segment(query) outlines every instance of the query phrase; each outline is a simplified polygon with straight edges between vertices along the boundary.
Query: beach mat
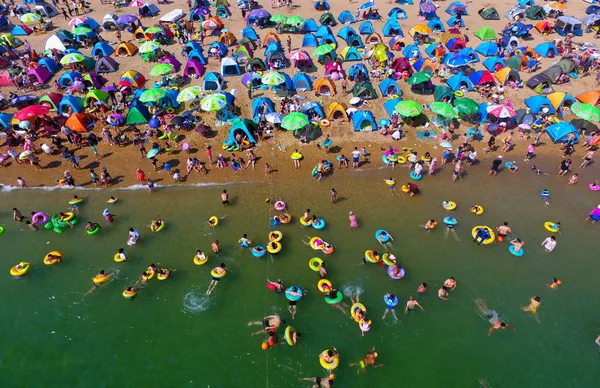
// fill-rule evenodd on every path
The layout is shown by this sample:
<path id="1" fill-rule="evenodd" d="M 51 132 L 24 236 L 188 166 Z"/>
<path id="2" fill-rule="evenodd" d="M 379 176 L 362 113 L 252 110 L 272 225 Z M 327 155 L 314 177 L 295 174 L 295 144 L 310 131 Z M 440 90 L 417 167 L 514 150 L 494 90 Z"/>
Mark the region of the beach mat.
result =
<path id="1" fill-rule="evenodd" d="M 434 129 L 430 129 L 426 131 L 417 131 L 416 134 L 418 140 L 424 140 L 435 139 L 439 137 Z M 427 132 L 428 136 L 426 136 L 426 132 Z"/>

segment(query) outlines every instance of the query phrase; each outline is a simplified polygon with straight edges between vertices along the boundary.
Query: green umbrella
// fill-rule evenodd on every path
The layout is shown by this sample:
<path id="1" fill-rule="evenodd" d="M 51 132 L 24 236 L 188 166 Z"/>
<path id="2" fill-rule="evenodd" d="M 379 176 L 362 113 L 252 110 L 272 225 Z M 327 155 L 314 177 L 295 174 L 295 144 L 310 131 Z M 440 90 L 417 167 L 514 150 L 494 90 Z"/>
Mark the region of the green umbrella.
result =
<path id="1" fill-rule="evenodd" d="M 466 115 L 471 115 L 479 113 L 479 104 L 475 100 L 468 98 L 460 98 L 454 100 L 454 106 L 459 114 Z"/>
<path id="2" fill-rule="evenodd" d="M 261 80 L 263 84 L 271 86 L 276 86 L 281 84 L 285 82 L 285 79 L 283 75 L 277 72 L 271 71 L 266 74 L 262 76 Z"/>
<path id="3" fill-rule="evenodd" d="M 295 130 L 300 129 L 306 126 L 309 122 L 308 115 L 298 112 L 294 112 L 289 114 L 284 117 L 281 123 L 281 127 L 288 130 Z"/>
<path id="4" fill-rule="evenodd" d="M 580 118 L 593 122 L 600 122 L 600 108 L 592 105 L 583 103 L 576 102 L 570 107 L 573 113 Z"/>
<path id="5" fill-rule="evenodd" d="M 65 65 L 82 62 L 85 58 L 85 56 L 79 53 L 71 53 L 62 57 L 60 61 L 60 64 Z"/>
<path id="6" fill-rule="evenodd" d="M 201 88 L 198 86 L 190 86 L 180 91 L 180 92 L 177 97 L 177 102 L 187 102 L 192 101 L 197 99 L 202 92 Z"/>
<path id="7" fill-rule="evenodd" d="M 152 52 L 160 48 L 160 44 L 156 42 L 152 41 L 149 41 L 144 43 L 139 47 L 139 51 L 141 55 L 147 53 Z"/>
<path id="8" fill-rule="evenodd" d="M 173 65 L 169 63 L 162 63 L 157 65 L 156 65 L 151 69 L 150 74 L 152 76 L 160 76 L 172 73 L 174 69 L 174 65 Z"/>
<path id="9" fill-rule="evenodd" d="M 329 53 L 335 49 L 330 45 L 328 44 L 324 44 L 319 46 L 314 50 L 313 55 L 314 56 L 321 56 Z"/>
<path id="10" fill-rule="evenodd" d="M 407 83 L 412 85 L 417 84 L 419 84 L 427 81 L 433 77 L 433 73 L 428 71 L 422 71 L 416 73 L 409 77 L 407 81 Z"/>
<path id="11" fill-rule="evenodd" d="M 38 14 L 30 13 L 26 13 L 19 17 L 19 20 L 23 23 L 35 23 L 39 22 L 42 18 Z"/>
<path id="12" fill-rule="evenodd" d="M 270 21 L 276 23 L 284 23 L 287 19 L 287 17 L 281 14 L 276 14 L 272 16 L 271 15 Z"/>
<path id="13" fill-rule="evenodd" d="M 456 113 L 453 107 L 449 104 L 442 102 L 434 102 L 429 105 L 431 106 L 430 107 L 431 111 L 446 118 L 453 118 L 456 114 Z"/>
<path id="14" fill-rule="evenodd" d="M 285 23 L 285 24 L 293 26 L 301 25 L 304 23 L 305 19 L 298 15 L 295 15 L 288 18 L 287 19 Z"/>
<path id="15" fill-rule="evenodd" d="M 87 27 L 80 26 L 82 27 L 76 27 L 70 32 L 75 35 L 85 35 L 93 32 L 93 30 Z"/>
<path id="16" fill-rule="evenodd" d="M 144 102 L 155 102 L 166 96 L 166 90 L 157 88 L 152 88 L 143 92 L 139 98 L 139 101 Z"/>
<path id="17" fill-rule="evenodd" d="M 423 106 L 415 101 L 406 100 L 400 102 L 396 104 L 395 109 L 400 116 L 409 117 L 415 117 L 421 114 L 423 110 Z"/>
<path id="18" fill-rule="evenodd" d="M 225 95 L 218 93 L 208 95 L 201 100 L 200 105 L 201 109 L 208 112 L 213 111 L 218 111 L 227 106 L 227 103 Z"/>
<path id="19" fill-rule="evenodd" d="M 156 26 L 152 26 L 154 27 L 150 27 L 145 30 L 144 31 L 145 34 L 154 34 L 159 32 L 163 32 L 165 31 L 161 28 Z"/>

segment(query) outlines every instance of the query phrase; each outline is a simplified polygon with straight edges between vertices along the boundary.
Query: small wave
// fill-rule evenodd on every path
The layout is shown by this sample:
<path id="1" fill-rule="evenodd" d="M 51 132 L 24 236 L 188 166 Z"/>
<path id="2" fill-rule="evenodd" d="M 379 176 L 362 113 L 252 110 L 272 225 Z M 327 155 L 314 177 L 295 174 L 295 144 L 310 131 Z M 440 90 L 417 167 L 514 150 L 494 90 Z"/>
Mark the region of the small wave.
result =
<path id="1" fill-rule="evenodd" d="M 206 311 L 210 307 L 211 301 L 210 297 L 201 293 L 200 291 L 196 290 L 192 290 L 186 294 L 183 298 L 183 311 L 194 313 L 199 312 Z"/>
<path id="2" fill-rule="evenodd" d="M 346 285 L 342 287 L 342 291 L 345 296 L 350 297 L 355 297 L 356 295 L 360 295 L 364 292 L 364 288 L 361 287 L 357 285 Z"/>

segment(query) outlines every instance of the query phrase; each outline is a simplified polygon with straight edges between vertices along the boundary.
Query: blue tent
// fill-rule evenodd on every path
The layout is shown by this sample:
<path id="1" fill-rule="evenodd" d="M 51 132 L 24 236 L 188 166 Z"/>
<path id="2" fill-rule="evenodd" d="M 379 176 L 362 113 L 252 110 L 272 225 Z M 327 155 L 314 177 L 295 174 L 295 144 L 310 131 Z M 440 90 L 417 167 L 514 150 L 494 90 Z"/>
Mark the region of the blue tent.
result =
<path id="1" fill-rule="evenodd" d="M 204 49 L 203 48 L 198 42 L 194 41 L 188 41 L 185 46 L 185 50 L 189 53 L 188 54 L 192 51 L 196 51 L 200 53 L 203 53 Z M 245 30 L 249 29 L 247 28 L 243 29 Z"/>
<path id="2" fill-rule="evenodd" d="M 302 47 L 316 47 L 318 46 L 318 42 L 316 36 L 313 34 L 309 34 L 311 33 L 304 35 L 302 42 Z"/>
<path id="3" fill-rule="evenodd" d="M 53 73 L 54 73 L 58 72 L 60 68 L 53 58 L 48 57 L 44 57 L 39 60 L 38 61 L 38 65 L 45 68 L 49 71 Z"/>
<path id="4" fill-rule="evenodd" d="M 83 98 L 72 96 L 64 96 L 58 105 L 57 110 L 59 114 L 64 114 L 69 113 L 69 107 L 72 111 L 72 113 L 78 113 L 83 111 L 84 106 L 84 102 Z"/>
<path id="5" fill-rule="evenodd" d="M 226 57 L 221 60 L 221 75 L 226 76 L 237 76 L 242 74 L 242 72 L 238 64 L 233 58 L 229 57 Z"/>
<path id="6" fill-rule="evenodd" d="M 405 57 L 409 59 L 409 60 L 416 57 L 416 58 L 420 59 L 421 58 L 421 54 L 418 46 L 413 44 L 406 46 L 402 51 L 402 53 Z"/>
<path id="7" fill-rule="evenodd" d="M 293 90 L 293 84 L 292 80 L 288 74 L 284 72 L 279 73 L 282 75 L 284 79 L 283 83 L 272 87 L 271 89 L 276 91 L 277 90 Z"/>
<path id="8" fill-rule="evenodd" d="M 538 114 L 544 107 L 549 110 L 545 113 L 553 114 L 556 113 L 551 102 L 546 96 L 532 96 L 524 100 L 525 103 L 530 109 L 534 114 Z"/>
<path id="9" fill-rule="evenodd" d="M 358 35 L 355 30 L 351 27 L 349 26 L 345 26 L 338 32 L 336 36 L 341 38 L 346 41 L 347 41 L 349 37 Z"/>
<path id="10" fill-rule="evenodd" d="M 445 32 L 445 28 L 441 20 L 439 19 L 431 19 L 428 23 L 427 25 L 434 31 L 432 32 Z"/>
<path id="11" fill-rule="evenodd" d="M 359 27 L 359 33 L 365 35 L 369 35 L 374 33 L 375 31 L 373 26 L 370 21 L 365 21 L 361 23 Z"/>
<path id="12" fill-rule="evenodd" d="M 465 27 L 465 23 L 463 18 L 459 19 L 458 18 L 454 16 L 448 19 L 447 24 L 450 27 L 455 27 L 455 26 L 458 22 L 460 27 Z"/>
<path id="13" fill-rule="evenodd" d="M 404 36 L 399 23 L 394 19 L 389 19 L 383 27 L 382 32 L 385 37 L 389 37 L 399 35 Z"/>
<path id="14" fill-rule="evenodd" d="M 355 19 L 352 14 L 347 10 L 343 10 L 338 17 L 338 20 L 343 24 L 347 24 L 354 23 L 355 21 Z"/>
<path id="15" fill-rule="evenodd" d="M 475 50 L 476 51 L 481 54 L 487 57 L 491 57 L 495 56 L 498 52 L 498 47 L 496 43 L 491 41 L 484 41 L 477 46 Z"/>
<path id="16" fill-rule="evenodd" d="M 284 51 L 283 47 L 280 42 L 270 42 L 266 47 L 264 53 L 265 56 L 269 55 L 271 53 L 280 52 L 278 53 L 283 53 Z"/>
<path id="17" fill-rule="evenodd" d="M 255 118 L 261 114 L 265 114 L 275 112 L 275 108 L 273 102 L 269 98 L 263 97 L 255 98 L 252 102 L 252 117 Z"/>
<path id="18" fill-rule="evenodd" d="M 534 0 L 518 0 L 517 3 L 520 9 L 521 8 L 526 8 L 526 7 L 535 5 L 535 4 Z"/>
<path id="19" fill-rule="evenodd" d="M 80 73 L 76 72 L 66 72 L 60 76 L 58 80 L 58 84 L 63 87 L 68 87 L 72 86 L 76 78 L 80 78 L 83 79 L 83 77 Z"/>
<path id="20" fill-rule="evenodd" d="M 377 123 L 375 117 L 371 111 L 357 111 L 352 115 L 351 119 L 353 123 L 353 127 L 355 132 L 369 132 L 377 130 Z"/>
<path id="21" fill-rule="evenodd" d="M 559 53 L 557 46 L 550 42 L 544 42 L 534 47 L 534 51 L 540 55 L 544 57 L 547 57 L 552 58 L 558 55 Z"/>
<path id="22" fill-rule="evenodd" d="M 312 81 L 310 78 L 306 73 L 296 73 L 292 79 L 293 89 L 299 92 L 308 91 L 314 90 L 313 89 Z"/>
<path id="23" fill-rule="evenodd" d="M 479 56 L 476 51 L 469 47 L 467 47 L 457 52 L 458 55 L 463 55 L 467 57 L 472 62 L 470 63 L 475 63 L 480 62 L 480 60 Z"/>
<path id="24" fill-rule="evenodd" d="M 459 90 L 462 86 L 466 86 L 469 91 L 473 91 L 473 85 L 471 81 L 466 76 L 461 73 L 458 74 L 453 76 L 446 80 L 446 82 L 450 88 L 454 91 L 455 91 Z"/>
<path id="25" fill-rule="evenodd" d="M 90 17 L 86 17 L 86 21 L 77 25 L 79 27 L 87 27 L 93 30 L 100 28 L 100 24 L 97 21 Z"/>
<path id="26" fill-rule="evenodd" d="M 467 6 L 461 2 L 453 2 L 446 8 L 445 12 L 451 15 L 456 15 L 459 11 L 463 15 L 468 15 L 467 10 Z"/>
<path id="27" fill-rule="evenodd" d="M 139 11 L 140 15 L 144 12 L 146 17 L 147 16 L 153 16 L 158 15 L 160 11 L 158 7 L 154 4 L 147 2 L 145 2 L 143 6 L 139 8 Z"/>
<path id="28" fill-rule="evenodd" d="M 396 81 L 394 79 L 390 78 L 385 78 L 378 86 L 381 92 L 382 96 L 386 97 L 395 94 L 399 96 L 402 96 L 402 92 L 400 87 Z"/>
<path id="29" fill-rule="evenodd" d="M 245 37 L 252 40 L 257 40 L 258 38 L 258 36 L 255 30 L 251 27 L 245 27 L 242 31 L 242 37 Z M 192 42 L 194 41 L 189 41 Z"/>
<path id="30" fill-rule="evenodd" d="M 389 11 L 388 16 L 393 19 L 408 19 L 406 11 L 401 8 L 397 7 L 394 7 Z"/>
<path id="31" fill-rule="evenodd" d="M 483 61 L 483 64 L 485 68 L 491 72 L 495 72 L 506 66 L 505 62 L 502 58 L 496 57 L 490 57 Z"/>
<path id="32" fill-rule="evenodd" d="M 317 102 L 309 101 L 311 102 L 306 102 L 301 105 L 300 107 L 300 111 L 305 114 L 310 118 L 314 117 L 314 115 L 316 115 L 323 119 L 326 117 L 323 108 L 321 104 Z"/>
<path id="33" fill-rule="evenodd" d="M 338 46 L 338 42 L 337 41 L 333 35 L 329 34 L 321 38 L 319 45 L 329 44 L 333 44 L 337 47 Z"/>
<path id="34" fill-rule="evenodd" d="M 4 113 L 0 113 L 0 127 L 5 128 L 10 128 L 13 116 L 13 114 Z"/>
<path id="35" fill-rule="evenodd" d="M 311 18 L 305 20 L 302 26 L 302 29 L 307 32 L 315 32 L 317 31 L 319 27 L 315 20 Z"/>
<path id="36" fill-rule="evenodd" d="M 390 99 L 384 102 L 383 106 L 390 117 L 393 117 L 393 113 L 395 112 L 395 107 L 398 103 L 402 101 L 402 98 L 397 98 L 393 99 Z"/>
<path id="37" fill-rule="evenodd" d="M 209 52 L 213 50 L 213 49 L 217 51 L 220 55 L 221 57 L 225 56 L 228 52 L 228 50 L 227 46 L 220 42 L 216 41 L 212 43 L 209 48 Z"/>
<path id="38" fill-rule="evenodd" d="M 367 79 L 368 81 L 369 77 L 369 73 L 366 66 L 362 63 L 355 63 L 357 64 L 353 64 L 348 70 L 347 73 L 350 79 L 350 80 L 354 80 L 359 72 L 361 72 Z"/>
<path id="39" fill-rule="evenodd" d="M 422 58 L 418 60 L 413 64 L 413 68 L 417 71 L 428 71 L 433 73 L 435 71 L 435 67 L 432 66 L 432 61 L 427 58 Z M 423 66 L 426 65 L 425 67 Z"/>
<path id="40" fill-rule="evenodd" d="M 356 48 L 363 48 L 365 47 L 361 37 L 358 35 L 353 35 L 348 38 L 347 41 L 348 46 L 350 46 Z"/>
<path id="41" fill-rule="evenodd" d="M 321 25 L 315 33 L 315 35 L 317 38 L 321 38 L 327 35 L 333 34 L 332 33 L 332 31 L 330 27 L 326 25 Z"/>
<path id="42" fill-rule="evenodd" d="M 234 122 L 229 132 L 229 138 L 226 140 L 232 144 L 235 144 L 235 137 L 237 132 L 241 132 L 246 135 L 247 140 L 251 143 L 257 143 L 253 136 L 251 132 L 255 130 L 255 124 L 251 120 L 245 119 Z"/>
<path id="43" fill-rule="evenodd" d="M 203 80 L 203 84 L 202 86 L 204 90 L 223 90 L 225 86 L 225 81 L 221 75 L 221 74 L 214 72 L 208 72 L 205 76 Z"/>
<path id="44" fill-rule="evenodd" d="M 114 48 L 104 41 L 99 41 L 101 42 L 96 43 L 93 48 L 91 52 L 92 57 L 93 56 L 109 56 L 116 51 L 115 50 Z"/>
<path id="45" fill-rule="evenodd" d="M 350 62 L 351 61 L 360 61 L 362 60 L 361 56 L 359 52 L 356 48 L 352 47 L 348 47 L 347 50 L 345 48 L 342 52 L 344 61 Z"/>
<path id="46" fill-rule="evenodd" d="M 318 0 L 314 2 L 314 9 L 321 11 L 328 11 L 330 10 L 330 6 L 326 0 Z"/>
<path id="47" fill-rule="evenodd" d="M 179 90 L 173 89 L 166 89 L 166 96 L 161 99 L 160 102 L 170 102 L 170 105 L 174 108 L 178 108 L 180 104 L 177 101 L 177 97 L 179 93 Z"/>
<path id="48" fill-rule="evenodd" d="M 207 65 L 207 61 L 202 52 L 196 50 L 192 50 L 192 51 L 188 53 L 188 61 L 192 60 L 196 60 L 200 62 L 201 64 L 206 65 Z M 214 42 L 217 43 L 219 42 Z"/>
<path id="49" fill-rule="evenodd" d="M 26 27 L 21 25 L 16 25 L 12 28 L 11 33 L 14 36 L 26 36 L 30 34 L 31 32 L 30 28 L 29 31 L 25 30 Z"/>
<path id="50" fill-rule="evenodd" d="M 578 142 L 579 140 L 579 134 L 576 128 L 572 124 L 563 121 L 549 126 L 546 129 L 547 135 L 552 139 L 554 143 L 561 142 L 566 142 L 570 134 L 575 134 L 575 141 Z"/>
<path id="51" fill-rule="evenodd" d="M 433 43 L 426 46 L 425 51 L 427 55 L 431 58 L 435 57 L 435 50 L 439 43 Z"/>

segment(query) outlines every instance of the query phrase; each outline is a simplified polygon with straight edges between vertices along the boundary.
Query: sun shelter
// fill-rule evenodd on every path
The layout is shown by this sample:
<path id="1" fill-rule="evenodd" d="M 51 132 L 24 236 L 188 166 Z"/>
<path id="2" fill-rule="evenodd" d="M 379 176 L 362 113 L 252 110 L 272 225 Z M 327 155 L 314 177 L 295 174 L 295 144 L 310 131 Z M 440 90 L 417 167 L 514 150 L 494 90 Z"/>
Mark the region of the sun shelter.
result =
<path id="1" fill-rule="evenodd" d="M 312 82 L 309 76 L 305 73 L 296 73 L 292 79 L 293 89 L 299 92 L 309 91 L 313 90 Z"/>
<path id="2" fill-rule="evenodd" d="M 99 41 L 101 42 L 96 43 L 92 49 L 91 54 L 93 56 L 103 57 L 104 56 L 108 56 L 115 52 L 115 49 L 107 43 L 103 41 Z"/>
<path id="3" fill-rule="evenodd" d="M 271 99 L 263 97 L 253 99 L 251 107 L 252 109 L 252 117 L 255 118 L 266 114 L 275 112 L 275 108 L 273 103 Z"/>
<path id="4" fill-rule="evenodd" d="M 376 92 L 371 83 L 367 82 L 360 82 L 356 83 L 352 89 L 353 96 L 358 97 L 366 100 L 375 99 L 378 97 Z"/>
<path id="5" fill-rule="evenodd" d="M 343 10 L 338 17 L 339 22 L 343 24 L 349 24 L 357 22 L 355 20 L 355 19 L 350 11 L 346 10 Z"/>
<path id="6" fill-rule="evenodd" d="M 497 54 L 499 49 L 497 44 L 495 42 L 491 41 L 486 41 L 481 43 L 476 47 L 475 51 L 487 57 L 495 57 Z"/>
<path id="7" fill-rule="evenodd" d="M 557 46 L 550 42 L 544 42 L 534 47 L 534 51 L 540 55 L 544 57 L 551 58 L 553 58 L 559 54 L 559 52 Z"/>
<path id="8" fill-rule="evenodd" d="M 360 54 L 356 48 L 352 47 L 345 47 L 340 54 L 343 59 L 348 62 L 353 61 L 361 61 L 362 59 Z"/>
<path id="9" fill-rule="evenodd" d="M 558 34 L 565 37 L 568 33 L 572 33 L 577 36 L 582 36 L 583 32 L 583 24 L 580 20 L 570 16 L 562 16 L 557 18 L 556 25 L 555 23 L 554 29 Z"/>
<path id="10" fill-rule="evenodd" d="M 317 31 L 319 27 L 315 20 L 311 18 L 307 19 L 306 19 L 302 25 L 302 29 L 307 32 L 315 32 Z"/>
<path id="11" fill-rule="evenodd" d="M 320 95 L 327 96 L 334 96 L 336 92 L 335 85 L 330 79 L 326 78 L 322 78 L 318 80 L 317 80 L 314 85 L 315 93 L 318 97 Z"/>
<path id="12" fill-rule="evenodd" d="M 494 73 L 494 75 L 502 85 L 505 85 L 512 82 L 512 83 L 517 84 L 521 81 L 520 77 L 519 72 L 509 67 L 505 67 L 500 70 Z"/>
<path id="13" fill-rule="evenodd" d="M 427 26 L 431 28 L 431 30 L 435 33 L 441 33 L 445 32 L 445 28 L 441 20 L 439 19 L 432 19 L 428 22 Z"/>
<path id="14" fill-rule="evenodd" d="M 84 106 L 88 107 L 91 103 L 95 103 L 101 101 L 105 101 L 107 100 L 109 96 L 108 92 L 106 92 L 102 90 L 96 89 L 92 89 L 87 92 L 84 99 Z"/>
<path id="15" fill-rule="evenodd" d="M 381 92 L 382 96 L 386 97 L 392 95 L 396 95 L 401 96 L 402 94 L 401 88 L 395 80 L 391 78 L 385 78 L 378 86 Z"/>
<path id="16" fill-rule="evenodd" d="M 126 124 L 128 125 L 147 124 L 151 118 L 151 115 L 147 107 L 144 105 L 138 103 L 133 105 L 128 109 L 126 117 Z"/>
<path id="17" fill-rule="evenodd" d="M 85 113 L 74 113 L 69 117 L 65 123 L 65 126 L 69 128 L 74 132 L 85 133 L 91 131 L 94 127 L 97 120 L 95 116 Z"/>
<path id="18" fill-rule="evenodd" d="M 494 7 L 490 7 L 490 8 L 483 9 L 478 12 L 481 17 L 485 20 L 500 20 L 500 17 L 498 12 Z"/>
<path id="19" fill-rule="evenodd" d="M 353 114 L 351 118 L 353 123 L 353 128 L 355 132 L 371 132 L 377 130 L 377 123 L 375 117 L 371 111 L 358 111 Z"/>
<path id="20" fill-rule="evenodd" d="M 57 107 L 58 113 L 63 115 L 82 112 L 84 108 L 84 103 L 82 98 L 73 96 L 64 96 L 60 101 Z"/>
<path id="21" fill-rule="evenodd" d="M 351 27 L 349 26 L 345 26 L 338 32 L 336 36 L 339 37 L 344 40 L 347 41 L 349 37 L 354 36 L 358 36 L 358 35 L 355 30 Z"/>
<path id="22" fill-rule="evenodd" d="M 347 113 L 347 109 L 348 109 L 346 104 L 342 102 L 334 102 L 329 105 L 329 113 L 326 118 L 331 121 L 341 121 L 346 122 L 350 120 Z"/>
<path id="23" fill-rule="evenodd" d="M 140 16 L 145 17 L 150 17 L 158 15 L 160 11 L 158 7 L 154 4 L 147 2 L 141 7 L 139 7 L 138 12 Z"/>
<path id="24" fill-rule="evenodd" d="M 413 64 L 413 68 L 417 71 L 422 71 L 435 72 L 436 66 L 434 62 L 431 59 L 427 58 L 422 58 L 418 60 Z"/>
<path id="25" fill-rule="evenodd" d="M 110 31 L 123 30 L 125 26 L 117 22 L 118 18 L 113 14 L 108 14 L 103 17 L 101 24 L 102 29 L 106 31 Z"/>
<path id="26" fill-rule="evenodd" d="M 122 42 L 117 46 L 116 51 L 116 55 L 123 57 L 124 56 L 134 56 L 137 51 L 137 47 L 131 43 L 129 42 Z"/>
<path id="27" fill-rule="evenodd" d="M 563 143 L 569 140 L 570 135 L 574 135 L 575 142 L 579 142 L 579 133 L 577 129 L 570 123 L 564 121 L 548 126 L 545 131 L 554 143 Z"/>
<path id="28" fill-rule="evenodd" d="M 204 90 L 213 91 L 218 91 L 223 90 L 224 86 L 225 86 L 225 82 L 221 74 L 214 72 L 208 72 L 205 76 L 203 80 L 203 84 L 202 86 Z"/>
<path id="29" fill-rule="evenodd" d="M 32 76 L 34 76 L 38 83 L 41 84 L 45 84 L 53 75 L 51 72 L 46 69 L 42 67 L 38 67 L 36 68 L 31 68 L 27 71 L 27 75 Z"/>
<path id="30" fill-rule="evenodd" d="M 246 119 L 242 119 L 234 122 L 229 132 L 229 136 L 227 142 L 234 144 L 236 143 L 236 134 L 242 134 L 242 137 L 244 137 L 251 143 L 257 143 L 252 134 L 256 132 L 256 125 L 253 121 Z"/>
<path id="31" fill-rule="evenodd" d="M 192 51 L 188 53 L 188 60 L 195 60 L 200 62 L 201 64 L 206 65 L 207 63 L 207 61 L 205 57 L 201 51 L 196 50 L 192 50 Z"/>
<path id="32" fill-rule="evenodd" d="M 318 46 L 318 42 L 317 37 L 313 34 L 307 34 L 303 36 L 302 45 L 302 47 L 316 47 Z"/>
<path id="33" fill-rule="evenodd" d="M 39 98 L 38 103 L 40 105 L 49 107 L 52 110 L 58 110 L 58 108 L 59 104 L 63 97 L 63 95 L 58 93 L 49 93 L 44 95 Z"/>
<path id="34" fill-rule="evenodd" d="M 69 87 L 73 86 L 74 83 L 77 78 L 82 78 L 81 74 L 77 72 L 66 72 L 61 75 L 58 80 L 58 84 L 62 87 Z"/>
<path id="35" fill-rule="evenodd" d="M 11 33 L 14 36 L 26 36 L 30 35 L 33 31 L 32 29 L 24 25 L 20 24 L 16 25 L 12 28 Z"/>
<path id="36" fill-rule="evenodd" d="M 543 8 L 539 6 L 533 5 L 526 9 L 525 14 L 528 19 L 535 20 L 542 20 L 546 18 L 546 13 Z"/>
<path id="37" fill-rule="evenodd" d="M 241 75 L 241 70 L 238 64 L 234 59 L 229 57 L 226 57 L 221 60 L 221 73 L 224 77 L 229 76 L 236 76 Z"/>
<path id="38" fill-rule="evenodd" d="M 255 57 L 248 61 L 248 62 L 246 66 L 246 70 L 249 71 L 256 71 L 254 72 L 261 71 L 265 71 L 267 68 L 265 64 L 261 58 Z"/>
<path id="39" fill-rule="evenodd" d="M 371 22 L 369 21 L 363 21 L 359 26 L 359 33 L 363 35 L 369 35 L 375 33 L 375 30 Z"/>
<path id="40" fill-rule="evenodd" d="M 45 68 L 47 70 L 53 73 L 57 73 L 60 69 L 59 65 L 55 62 L 53 58 L 48 57 L 44 57 L 40 59 L 39 59 L 37 63 L 38 63 L 39 67 Z"/>
<path id="41" fill-rule="evenodd" d="M 546 75 L 542 73 L 535 75 L 526 82 L 527 87 L 533 90 L 539 94 L 549 94 L 553 92 L 552 84 L 552 80 Z"/>
<path id="42" fill-rule="evenodd" d="M 453 76 L 446 80 L 446 82 L 450 88 L 454 91 L 455 91 L 466 88 L 466 90 L 471 91 L 473 90 L 473 83 L 466 76 L 461 73 L 458 74 Z"/>
<path id="43" fill-rule="evenodd" d="M 524 102 L 531 111 L 532 113 L 537 114 L 541 112 L 548 114 L 554 114 L 555 110 L 550 100 L 545 96 L 539 95 L 537 96 L 533 96 L 525 99 Z"/>

